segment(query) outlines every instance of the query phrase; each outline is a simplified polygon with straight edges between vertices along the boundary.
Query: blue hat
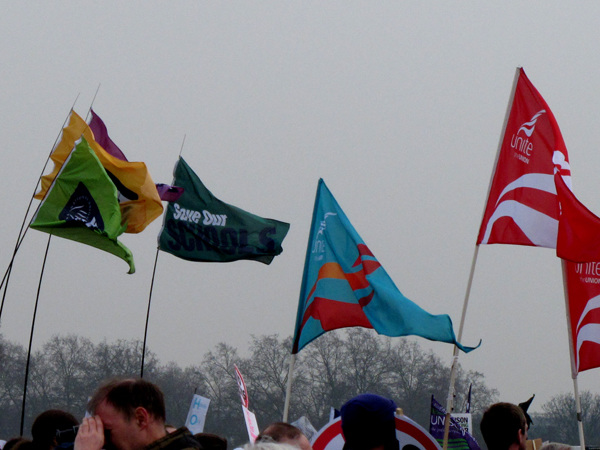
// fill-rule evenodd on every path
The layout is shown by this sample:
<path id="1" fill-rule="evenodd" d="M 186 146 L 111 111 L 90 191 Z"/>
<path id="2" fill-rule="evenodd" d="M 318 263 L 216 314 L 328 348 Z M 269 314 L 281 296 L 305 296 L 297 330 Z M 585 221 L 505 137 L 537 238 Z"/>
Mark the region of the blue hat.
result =
<path id="1" fill-rule="evenodd" d="M 395 418 L 396 405 L 393 401 L 374 394 L 361 394 L 349 400 L 342 406 L 341 411 L 342 432 L 345 440 L 344 450 L 368 450 L 383 445 L 386 450 L 398 450 L 399 444 L 396 437 Z"/>

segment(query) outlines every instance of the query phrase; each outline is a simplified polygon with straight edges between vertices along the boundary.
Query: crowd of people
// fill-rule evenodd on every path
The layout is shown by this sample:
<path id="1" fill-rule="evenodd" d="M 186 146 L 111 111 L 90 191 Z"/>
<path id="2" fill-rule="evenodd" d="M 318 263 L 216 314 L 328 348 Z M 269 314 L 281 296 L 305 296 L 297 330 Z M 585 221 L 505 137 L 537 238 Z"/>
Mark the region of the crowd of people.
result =
<path id="1" fill-rule="evenodd" d="M 16 437 L 7 441 L 1 450 L 227 450 L 227 439 L 208 433 L 193 434 L 185 427 L 176 428 L 167 424 L 164 397 L 158 386 L 142 379 L 109 380 L 98 388 L 88 403 L 89 415 L 80 422 L 70 413 L 59 410 L 48 410 L 39 415 L 32 424 L 31 439 Z M 347 401 L 341 408 L 341 427 L 345 443 L 342 450 L 406 450 L 407 445 L 401 449 L 396 433 L 395 416 L 397 408 L 393 401 L 374 394 L 361 394 Z M 481 432 L 488 450 L 527 450 L 527 432 L 530 420 L 522 407 L 509 403 L 495 403 L 484 412 L 480 425 Z M 312 450 L 311 443 L 298 427 L 283 422 L 269 424 L 259 435 L 254 442 L 244 445 L 243 450 Z M 542 450 L 566 450 L 570 446 L 554 443 L 545 443 Z"/>

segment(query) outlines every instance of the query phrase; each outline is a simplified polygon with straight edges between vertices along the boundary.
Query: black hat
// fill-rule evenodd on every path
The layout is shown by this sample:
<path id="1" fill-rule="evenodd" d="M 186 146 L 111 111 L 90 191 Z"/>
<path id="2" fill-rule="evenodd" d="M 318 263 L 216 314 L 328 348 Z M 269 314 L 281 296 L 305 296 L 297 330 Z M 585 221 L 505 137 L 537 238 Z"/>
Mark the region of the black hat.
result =
<path id="1" fill-rule="evenodd" d="M 393 401 L 374 394 L 361 394 L 349 400 L 342 406 L 341 411 L 342 432 L 345 440 L 344 450 L 368 450 L 383 445 L 386 450 L 398 450 L 399 444 L 396 436 L 395 417 L 396 405 Z"/>
<path id="2" fill-rule="evenodd" d="M 526 420 L 528 428 L 533 422 L 527 411 L 533 400 L 535 396 L 535 393 L 533 396 L 529 398 L 526 402 L 521 403 L 520 402 L 518 406 L 523 410 Z"/>

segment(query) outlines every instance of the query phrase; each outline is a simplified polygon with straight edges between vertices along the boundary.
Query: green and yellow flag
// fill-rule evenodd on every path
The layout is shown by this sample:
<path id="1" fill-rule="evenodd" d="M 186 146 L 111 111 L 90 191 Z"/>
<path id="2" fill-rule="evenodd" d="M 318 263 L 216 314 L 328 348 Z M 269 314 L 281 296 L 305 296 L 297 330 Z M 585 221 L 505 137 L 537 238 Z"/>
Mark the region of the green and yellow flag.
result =
<path id="1" fill-rule="evenodd" d="M 30 226 L 35 229 L 95 247 L 118 256 L 129 264 L 129 273 L 135 273 L 133 256 L 130 250 L 116 239 L 127 229 L 122 222 L 117 189 L 85 138 L 80 139 L 58 172 Z"/>
<path id="2" fill-rule="evenodd" d="M 34 197 L 42 200 L 79 138 L 84 137 L 117 188 L 119 196 L 118 198 L 123 222 L 127 224 L 126 233 L 138 233 L 144 230 L 151 222 L 162 214 L 163 208 L 157 189 L 144 163 L 122 160 L 110 154 L 95 141 L 95 137 L 87 123 L 73 110 L 70 115 L 69 124 L 63 130 L 61 139 L 50 156 L 55 165 L 51 173 L 43 176 L 41 180 L 41 189 Z"/>

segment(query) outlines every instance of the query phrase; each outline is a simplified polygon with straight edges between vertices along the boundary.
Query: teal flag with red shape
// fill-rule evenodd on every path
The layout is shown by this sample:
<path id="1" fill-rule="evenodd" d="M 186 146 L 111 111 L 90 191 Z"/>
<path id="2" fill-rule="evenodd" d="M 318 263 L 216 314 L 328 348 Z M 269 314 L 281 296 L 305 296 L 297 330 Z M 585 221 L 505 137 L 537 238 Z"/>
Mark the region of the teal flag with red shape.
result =
<path id="1" fill-rule="evenodd" d="M 356 326 L 375 329 L 379 334 L 390 336 L 416 335 L 430 340 L 452 343 L 465 352 L 472 351 L 474 347 L 465 347 L 457 342 L 450 317 L 446 315 L 431 315 L 402 294 L 353 227 L 322 179 L 319 179 L 306 257 L 297 315 L 292 353 L 297 353 L 306 345 L 327 331 Z"/>

